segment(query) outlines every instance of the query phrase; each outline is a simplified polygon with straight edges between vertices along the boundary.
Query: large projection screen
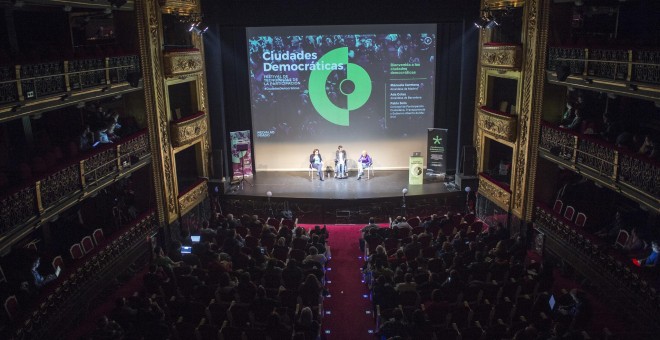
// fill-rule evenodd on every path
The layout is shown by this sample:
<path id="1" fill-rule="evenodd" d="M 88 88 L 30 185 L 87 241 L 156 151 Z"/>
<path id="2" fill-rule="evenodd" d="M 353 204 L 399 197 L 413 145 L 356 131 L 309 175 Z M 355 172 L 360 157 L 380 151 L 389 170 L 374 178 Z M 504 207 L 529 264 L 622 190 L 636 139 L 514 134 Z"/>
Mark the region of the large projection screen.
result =
<path id="1" fill-rule="evenodd" d="M 412 24 L 408 25 L 391 25 L 247 28 L 252 120 L 255 167 L 257 171 L 287 171 L 307 169 L 309 165 L 309 156 L 315 148 L 319 149 L 326 166 L 334 167 L 335 151 L 340 144 L 347 152 L 348 168 L 356 168 L 356 161 L 362 150 L 367 150 L 374 160 L 374 167 L 381 169 L 407 169 L 408 156 L 417 151 L 425 153 L 427 128 L 433 127 L 436 50 L 436 24 Z"/>

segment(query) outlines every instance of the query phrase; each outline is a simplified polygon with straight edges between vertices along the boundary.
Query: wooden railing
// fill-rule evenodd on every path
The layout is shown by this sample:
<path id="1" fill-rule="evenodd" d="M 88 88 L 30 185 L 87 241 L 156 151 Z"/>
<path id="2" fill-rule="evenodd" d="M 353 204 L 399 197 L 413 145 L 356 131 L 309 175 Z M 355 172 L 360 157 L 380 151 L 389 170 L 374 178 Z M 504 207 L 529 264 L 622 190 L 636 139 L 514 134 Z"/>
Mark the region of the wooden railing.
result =
<path id="1" fill-rule="evenodd" d="M 565 47 L 550 47 L 548 53 L 548 70 L 557 71 L 561 65 L 569 66 L 570 74 L 628 82 L 644 83 L 660 85 L 660 50 L 646 50 L 603 48 Z"/>
<path id="2" fill-rule="evenodd" d="M 4 238 L 5 234 L 55 208 L 62 202 L 86 191 L 88 188 L 98 186 L 101 182 L 140 161 L 150 154 L 148 137 L 146 129 L 127 137 L 115 144 L 107 144 L 103 147 L 83 156 L 78 160 L 70 162 L 29 184 L 19 187 L 0 196 L 0 241 Z"/>
<path id="3" fill-rule="evenodd" d="M 592 135 L 582 135 L 547 122 L 542 122 L 541 129 L 541 138 L 539 146 L 541 150 L 548 152 L 568 163 L 593 171 L 599 176 L 616 183 L 624 184 L 651 197 L 655 200 L 660 200 L 660 162 L 656 160 L 619 148 Z"/>
<path id="4" fill-rule="evenodd" d="M 71 60 L 64 60 L 17 65 L 0 65 L 0 105 L 15 105 L 16 110 L 20 108 L 24 101 L 60 95 L 65 99 L 73 91 L 81 91 L 92 88 L 101 88 L 129 81 L 129 73 L 140 72 L 140 63 L 138 55 L 122 55 L 124 56 L 99 57 Z"/>

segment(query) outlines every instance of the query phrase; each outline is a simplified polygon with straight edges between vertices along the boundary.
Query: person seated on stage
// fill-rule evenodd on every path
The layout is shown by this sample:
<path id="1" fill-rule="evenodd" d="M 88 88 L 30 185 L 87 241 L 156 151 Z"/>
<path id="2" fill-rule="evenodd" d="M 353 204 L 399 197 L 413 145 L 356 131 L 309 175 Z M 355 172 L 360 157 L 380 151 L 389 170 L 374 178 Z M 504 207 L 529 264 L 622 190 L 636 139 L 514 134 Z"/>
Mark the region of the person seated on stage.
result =
<path id="1" fill-rule="evenodd" d="M 360 157 L 359 157 L 357 161 L 358 165 L 358 171 L 359 171 L 357 180 L 360 180 L 363 174 L 365 168 L 369 168 L 372 164 L 372 159 L 368 154 L 366 150 L 363 150 Z"/>
<path id="2" fill-rule="evenodd" d="M 346 152 L 340 144 L 336 152 L 335 165 L 335 177 L 338 178 L 345 178 L 346 176 L 346 164 L 347 160 L 346 156 Z"/>
<path id="3" fill-rule="evenodd" d="M 310 168 L 313 168 L 317 170 L 319 177 L 320 180 L 323 181 L 323 161 L 318 149 L 314 149 L 312 154 L 310 156 Z"/>

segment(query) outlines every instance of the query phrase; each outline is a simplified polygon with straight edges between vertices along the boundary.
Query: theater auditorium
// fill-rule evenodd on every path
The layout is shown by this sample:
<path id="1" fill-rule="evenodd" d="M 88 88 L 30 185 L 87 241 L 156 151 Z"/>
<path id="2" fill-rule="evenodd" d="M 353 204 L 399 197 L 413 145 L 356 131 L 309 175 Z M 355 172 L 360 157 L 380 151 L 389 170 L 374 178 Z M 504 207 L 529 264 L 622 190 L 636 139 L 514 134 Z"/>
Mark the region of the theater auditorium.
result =
<path id="1" fill-rule="evenodd" d="M 657 339 L 660 332 L 660 67 L 660 2 L 647 0 L 467 0 L 463 1 L 175 0 L 0 0 L 0 169 L 0 339 L 128 340 L 431 339 L 443 340 L 552 339 Z"/>

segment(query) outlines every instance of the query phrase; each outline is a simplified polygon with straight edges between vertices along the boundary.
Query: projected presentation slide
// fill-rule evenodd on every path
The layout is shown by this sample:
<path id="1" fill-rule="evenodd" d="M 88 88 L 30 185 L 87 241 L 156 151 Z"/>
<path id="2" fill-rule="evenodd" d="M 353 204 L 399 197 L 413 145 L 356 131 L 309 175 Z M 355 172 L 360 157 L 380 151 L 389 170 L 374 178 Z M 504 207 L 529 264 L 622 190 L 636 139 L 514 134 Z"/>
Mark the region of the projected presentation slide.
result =
<path id="1" fill-rule="evenodd" d="M 385 167 L 405 167 L 408 155 L 414 151 L 423 151 L 425 145 L 426 129 L 433 126 L 436 52 L 436 26 L 431 24 L 417 25 L 286 27 L 247 28 L 247 34 L 256 170 L 288 170 L 306 166 L 300 155 L 311 153 L 312 149 L 319 148 L 326 159 L 333 158 L 337 145 L 342 144 L 352 158 L 357 158 L 364 148 Z"/>

